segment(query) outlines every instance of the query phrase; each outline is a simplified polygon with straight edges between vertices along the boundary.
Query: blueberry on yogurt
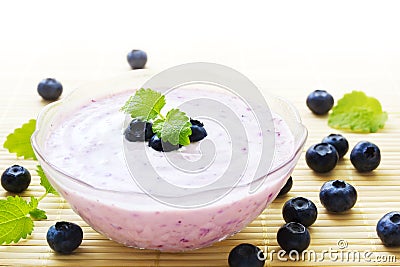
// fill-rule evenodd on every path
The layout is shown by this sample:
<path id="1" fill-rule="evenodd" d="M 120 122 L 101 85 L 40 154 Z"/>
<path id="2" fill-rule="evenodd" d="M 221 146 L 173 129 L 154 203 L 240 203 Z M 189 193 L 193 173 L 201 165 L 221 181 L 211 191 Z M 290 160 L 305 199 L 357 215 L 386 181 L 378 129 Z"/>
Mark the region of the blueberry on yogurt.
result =
<path id="1" fill-rule="evenodd" d="M 182 146 L 178 144 L 176 145 L 174 145 L 168 142 L 165 142 L 155 134 L 154 134 L 149 141 L 149 143 L 148 145 L 152 148 L 157 151 L 164 152 L 168 152 L 179 149 Z"/>
<path id="2" fill-rule="evenodd" d="M 183 146 L 179 144 L 178 145 L 174 145 L 168 142 L 165 142 L 155 134 L 153 134 L 153 135 L 150 139 L 148 145 L 157 151 L 169 152 L 178 149 Z M 207 133 L 204 127 L 204 124 L 197 120 L 191 119 L 190 120 L 190 121 L 192 125 L 191 127 L 192 133 L 189 137 L 190 142 L 195 142 L 199 141 L 203 139 L 207 136 Z"/>
<path id="3" fill-rule="evenodd" d="M 140 120 L 136 119 L 135 119 L 130 122 L 130 123 L 124 132 L 124 135 L 127 140 L 131 142 L 142 141 L 148 141 L 154 134 L 152 130 L 152 123 L 148 122 L 144 122 Z"/>
<path id="4" fill-rule="evenodd" d="M 207 136 L 207 133 L 204 127 L 204 124 L 197 120 L 191 119 L 190 120 L 191 124 L 192 124 L 191 128 L 192 134 L 189 136 L 190 142 L 195 142 L 199 141 L 203 139 Z"/>

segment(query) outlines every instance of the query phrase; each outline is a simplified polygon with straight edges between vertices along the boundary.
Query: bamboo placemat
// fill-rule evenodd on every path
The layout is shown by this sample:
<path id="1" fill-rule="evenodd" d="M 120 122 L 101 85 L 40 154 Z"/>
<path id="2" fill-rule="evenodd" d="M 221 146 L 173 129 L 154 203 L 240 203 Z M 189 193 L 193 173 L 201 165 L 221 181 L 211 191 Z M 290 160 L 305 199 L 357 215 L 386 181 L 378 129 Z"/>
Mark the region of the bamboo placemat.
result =
<path id="1" fill-rule="evenodd" d="M 389 119 L 384 130 L 378 133 L 365 135 L 350 133 L 343 133 L 350 141 L 350 150 L 359 140 L 368 140 L 377 144 L 382 152 L 382 162 L 378 169 L 371 173 L 361 175 L 354 170 L 347 155 L 339 163 L 335 170 L 327 174 L 319 175 L 311 171 L 306 165 L 303 154 L 293 174 L 294 186 L 288 195 L 277 199 L 253 222 L 244 230 L 230 238 L 211 247 L 190 252 L 180 253 L 165 253 L 127 248 L 105 238 L 93 230 L 76 215 L 61 197 L 47 196 L 40 204 L 39 208 L 46 210 L 49 219 L 42 221 L 35 221 L 34 233 L 27 239 L 15 244 L 0 246 L 0 266 L 22 265 L 27 266 L 197 266 L 227 266 L 227 255 L 234 246 L 243 242 L 247 242 L 260 246 L 267 254 L 266 266 L 355 265 L 375 266 L 380 265 L 398 265 L 400 261 L 400 248 L 387 248 L 382 245 L 375 232 L 376 222 L 387 212 L 400 209 L 400 163 L 400 108 L 393 97 L 391 91 L 379 92 L 381 101 L 385 104 L 384 108 L 389 112 Z M 279 250 L 276 240 L 277 229 L 284 223 L 280 210 L 285 201 L 294 196 L 303 196 L 311 199 L 317 205 L 319 213 L 316 223 L 310 228 L 311 244 L 308 250 L 316 252 L 317 260 L 284 261 L 278 259 L 278 255 L 270 252 Z M 8 133 L 37 114 L 45 103 L 40 101 L 33 89 L 19 92 L 7 92 L 2 89 L 1 96 L 8 96 L 9 101 L 0 106 L 0 141 L 2 145 Z M 352 210 L 344 214 L 328 214 L 321 205 L 318 196 L 319 189 L 323 182 L 335 178 L 340 178 L 348 181 L 355 186 L 359 194 L 358 202 Z M 72 221 L 82 226 L 84 233 L 83 244 L 71 255 L 58 255 L 52 252 L 45 239 L 47 229 L 56 222 L 61 220 Z M 288 90 L 278 92 L 291 100 L 298 109 L 309 132 L 309 137 L 305 146 L 305 150 L 312 144 L 318 142 L 325 136 L 334 131 L 326 125 L 326 117 L 316 117 L 305 107 L 305 99 L 310 90 Z M 34 171 L 36 162 L 17 159 L 2 148 L 0 152 L 0 169 L 2 170 L 13 164 L 21 164 L 30 169 L 33 176 L 31 186 L 22 196 L 40 196 L 44 192 Z M 371 252 L 369 262 L 363 260 L 346 260 L 347 251 L 365 253 Z M 346 253 L 332 257 L 326 253 L 321 261 L 324 250 L 329 251 L 341 251 Z M 1 188 L 0 198 L 8 196 Z M 341 96 L 337 92 L 334 97 Z M 345 246 L 344 250 L 338 247 Z"/>

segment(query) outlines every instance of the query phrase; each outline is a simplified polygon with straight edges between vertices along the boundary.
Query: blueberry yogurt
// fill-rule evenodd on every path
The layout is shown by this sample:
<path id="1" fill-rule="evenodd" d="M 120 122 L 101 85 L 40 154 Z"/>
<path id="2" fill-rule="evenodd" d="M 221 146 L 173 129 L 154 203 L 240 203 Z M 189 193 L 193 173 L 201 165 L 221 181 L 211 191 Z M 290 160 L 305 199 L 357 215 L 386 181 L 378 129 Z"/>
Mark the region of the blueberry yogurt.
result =
<path id="1" fill-rule="evenodd" d="M 272 115 L 275 128 L 275 153 L 271 168 L 276 170 L 268 175 L 268 182 L 264 182 L 256 193 L 250 194 L 245 187 L 233 190 L 224 197 L 212 203 L 196 208 L 184 209 L 163 204 L 143 192 L 140 186 L 133 179 L 126 164 L 123 147 L 125 114 L 118 111 L 133 92 L 127 91 L 117 94 L 93 99 L 73 110 L 68 114 L 63 113 L 51 129 L 46 139 L 44 153 L 49 163 L 57 169 L 57 173 L 47 172 L 58 190 L 80 216 L 97 231 L 111 239 L 127 246 L 165 251 L 184 251 L 208 246 L 239 231 L 256 218 L 276 196 L 293 170 L 294 165 L 285 168 L 279 167 L 293 159 L 294 152 L 294 137 L 285 121 L 277 115 Z M 199 187 L 214 182 L 229 165 L 230 157 L 230 136 L 215 122 L 202 120 L 207 130 L 207 137 L 200 141 L 167 153 L 161 153 L 144 144 L 151 165 L 162 178 L 175 185 L 185 187 Z M 256 170 L 260 153 L 256 150 L 262 140 L 251 111 L 241 100 L 233 94 L 215 90 L 190 89 L 176 90 L 167 95 L 167 105 L 178 106 L 185 101 L 212 94 L 213 98 L 226 104 L 237 114 L 247 131 L 248 147 L 243 147 L 243 153 L 248 153 L 248 170 Z M 188 160 L 197 160 L 201 155 L 201 143 L 208 139 L 215 144 L 215 157 L 211 165 L 200 166 L 201 172 L 183 173 L 171 166 L 171 161 L 178 160 L 181 156 Z M 254 178 L 250 175 L 241 179 L 240 184 L 249 183 Z M 139 142 L 131 142 L 131 146 L 144 146 Z M 137 164 L 149 164 L 139 157 Z M 224 113 L 216 114 L 215 121 Z M 246 138 L 231 134 L 233 138 Z M 195 119 L 197 114 L 188 114 Z"/>

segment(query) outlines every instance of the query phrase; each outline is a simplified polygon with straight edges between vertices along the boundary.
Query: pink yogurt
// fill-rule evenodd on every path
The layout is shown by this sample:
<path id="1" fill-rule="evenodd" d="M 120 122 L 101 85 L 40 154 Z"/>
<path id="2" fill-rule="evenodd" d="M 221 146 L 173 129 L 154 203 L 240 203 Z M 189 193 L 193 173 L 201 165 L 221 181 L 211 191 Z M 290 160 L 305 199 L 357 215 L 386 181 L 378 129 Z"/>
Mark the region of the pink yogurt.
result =
<path id="1" fill-rule="evenodd" d="M 239 231 L 256 218 L 276 196 L 292 172 L 297 159 L 293 159 L 294 149 L 294 138 L 288 126 L 282 118 L 273 113 L 273 120 L 275 128 L 275 153 L 272 166 L 273 171 L 255 194 L 250 194 L 247 187 L 236 188 L 222 199 L 198 208 L 184 209 L 163 204 L 144 193 L 131 176 L 125 161 L 123 145 L 123 131 L 126 117 L 119 109 L 133 92 L 125 92 L 110 97 L 94 99 L 69 114 L 62 114 L 49 133 L 45 144 L 44 153 L 49 163 L 60 171 L 55 171 L 44 163 L 42 165 L 53 184 L 69 203 L 74 210 L 94 229 L 111 239 L 126 246 L 167 251 L 182 251 L 208 246 Z M 203 171 L 195 174 L 180 173 L 176 168 L 172 168 L 165 155 L 146 146 L 146 150 L 152 165 L 163 178 L 176 185 L 193 187 L 206 185 L 214 181 L 225 169 L 229 161 L 229 136 L 216 124 L 211 121 L 203 121 L 209 138 L 216 145 L 216 156 L 213 164 Z M 256 125 L 250 109 L 237 97 L 229 94 L 204 90 L 176 90 L 167 96 L 166 110 L 192 98 L 213 94 L 213 98 L 230 105 L 245 126 L 248 135 L 249 145 L 243 152 L 249 155 L 248 173 L 238 184 L 245 185 L 252 180 L 252 170 L 256 169 L 260 153 L 257 149 L 262 139 Z M 194 160 L 200 156 L 200 142 L 182 148 L 178 151 L 168 152 L 170 157 L 181 155 L 187 159 Z M 78 182 L 68 179 L 58 179 L 61 171 L 63 175 L 75 178 Z M 230 138 L 245 138 L 232 134 Z M 132 143 L 133 148 L 144 144 Z M 295 163 L 282 165 L 290 160 Z M 216 119 L 224 114 L 217 114 Z"/>

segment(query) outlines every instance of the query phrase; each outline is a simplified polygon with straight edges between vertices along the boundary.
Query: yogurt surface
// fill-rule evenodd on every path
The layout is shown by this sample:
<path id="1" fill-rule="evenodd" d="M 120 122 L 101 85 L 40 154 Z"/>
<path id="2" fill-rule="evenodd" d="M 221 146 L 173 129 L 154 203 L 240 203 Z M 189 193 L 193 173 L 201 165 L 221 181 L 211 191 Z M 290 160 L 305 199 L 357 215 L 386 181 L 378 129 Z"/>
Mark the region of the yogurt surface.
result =
<path id="1" fill-rule="evenodd" d="M 145 149 L 148 158 L 134 158 L 136 164 L 145 165 L 150 162 L 160 179 L 164 179 L 172 184 L 183 187 L 201 187 L 215 182 L 226 170 L 232 161 L 239 160 L 232 157 L 232 142 L 239 142 L 241 146 L 241 153 L 247 157 L 246 172 L 238 180 L 238 184 L 246 184 L 252 181 L 260 160 L 262 138 L 260 130 L 252 110 L 239 98 L 235 94 L 214 90 L 202 90 L 186 88 L 181 90 L 175 90 L 165 96 L 167 104 L 163 110 L 167 110 L 189 102 L 196 98 L 209 97 L 211 93 L 213 100 L 223 103 L 233 112 L 245 129 L 247 136 L 241 136 L 235 133 L 230 133 L 217 122 L 227 116 L 223 110 L 220 114 L 216 114 L 212 120 L 205 118 L 198 118 L 203 122 L 208 135 L 204 140 L 190 144 L 175 151 L 164 153 L 158 152 L 147 146 L 147 142 L 126 142 L 123 137 L 124 123 L 127 115 L 118 111 L 133 92 L 125 92 L 106 98 L 92 99 L 90 103 L 85 104 L 71 114 L 65 114 L 64 117 L 49 135 L 45 147 L 46 153 L 52 164 L 72 176 L 96 188 L 109 190 L 122 191 L 142 192 L 129 171 L 125 158 L 123 144 L 127 144 L 128 153 L 133 153 L 139 149 Z M 275 168 L 290 158 L 293 153 L 294 139 L 284 120 L 277 115 L 273 113 L 273 122 L 275 129 L 269 129 L 265 132 L 275 131 L 275 153 L 271 168 Z M 202 148 L 202 142 L 211 141 L 213 147 L 213 155 L 207 155 L 208 151 Z M 184 171 L 185 163 L 196 168 L 191 167 L 190 171 Z M 202 162 L 201 158 L 207 156 L 209 160 Z M 197 114 L 187 114 L 195 119 Z M 203 110 L 208 106 L 202 106 Z"/>

